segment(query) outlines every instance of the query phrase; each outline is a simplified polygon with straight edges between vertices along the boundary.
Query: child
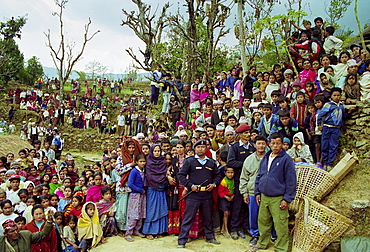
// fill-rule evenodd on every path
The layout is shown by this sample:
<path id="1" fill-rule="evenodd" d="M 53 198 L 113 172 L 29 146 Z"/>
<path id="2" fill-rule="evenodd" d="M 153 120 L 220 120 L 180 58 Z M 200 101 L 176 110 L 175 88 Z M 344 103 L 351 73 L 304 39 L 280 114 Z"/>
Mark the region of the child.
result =
<path id="1" fill-rule="evenodd" d="M 288 151 L 290 149 L 291 141 L 288 139 L 290 138 L 284 137 L 283 142 L 283 149 L 284 147 L 285 151 Z"/>
<path id="2" fill-rule="evenodd" d="M 343 100 L 345 105 L 356 105 L 356 102 L 360 100 L 361 93 L 360 92 L 360 86 L 358 83 L 358 79 L 356 74 L 350 73 L 346 76 L 345 83 L 343 89 L 344 95 L 342 99 Z M 348 107 L 353 107 L 351 106 L 350 106 Z"/>
<path id="3" fill-rule="evenodd" d="M 294 134 L 298 132 L 298 126 L 297 121 L 293 118 L 290 117 L 290 115 L 289 111 L 281 110 L 279 113 L 279 119 L 272 126 L 270 133 L 270 135 L 276 132 L 279 132 L 283 137 L 287 137 L 292 141 Z"/>
<path id="4" fill-rule="evenodd" d="M 77 217 L 73 215 L 69 215 L 67 218 L 67 226 L 64 227 L 63 232 L 63 251 L 67 252 L 78 252 L 79 250 L 77 238 L 78 236 L 77 229 L 77 225 L 78 219 Z"/>
<path id="5" fill-rule="evenodd" d="M 34 205 L 36 205 L 37 202 L 38 204 L 38 200 L 37 196 L 31 195 L 29 197 L 28 195 L 27 201 L 26 203 L 27 207 L 23 213 L 23 215 L 26 219 L 26 223 L 29 223 L 33 218 L 32 213 L 32 209 Z"/>
<path id="6" fill-rule="evenodd" d="M 66 185 L 64 189 L 64 198 L 61 198 L 58 204 L 58 208 L 57 210 L 61 212 L 65 210 L 64 209 L 70 202 L 71 204 L 72 198 L 72 194 L 74 187 L 70 185 Z"/>
<path id="7" fill-rule="evenodd" d="M 51 178 L 51 183 L 49 183 L 49 187 L 50 187 L 49 193 L 52 194 L 56 191 L 56 189 L 62 186 L 62 185 L 58 183 L 59 177 L 58 179 L 58 175 L 54 174 Z"/>
<path id="8" fill-rule="evenodd" d="M 280 95 L 278 99 L 278 103 L 280 108 L 280 110 L 285 110 L 290 111 L 289 103 L 289 99 L 286 97 L 282 95 Z"/>
<path id="9" fill-rule="evenodd" d="M 145 156 L 143 154 L 139 154 L 136 159 L 137 161 L 137 165 L 131 172 L 129 176 L 128 183 L 129 188 L 132 190 L 131 194 L 129 195 L 128 208 L 128 221 L 127 230 L 124 238 L 128 241 L 133 241 L 131 235 L 142 237 L 146 237 L 139 232 L 142 225 L 143 218 L 146 218 L 146 197 L 144 187 L 144 169 L 146 162 Z"/>
<path id="10" fill-rule="evenodd" d="M 72 199 L 72 207 L 70 211 L 70 215 L 73 215 L 79 218 L 81 214 L 82 210 L 82 208 L 84 204 L 83 198 L 79 195 L 74 195 Z"/>
<path id="11" fill-rule="evenodd" d="M 327 73 L 326 72 L 322 72 L 319 76 L 320 80 L 320 90 L 321 90 L 319 94 L 323 94 L 324 95 L 326 99 L 328 99 L 330 98 L 331 88 L 334 87 L 331 76 Z"/>
<path id="12" fill-rule="evenodd" d="M 55 208 L 50 206 L 49 200 L 48 196 L 44 195 L 41 195 L 39 198 L 41 202 L 42 207 L 43 205 L 45 216 L 47 217 L 50 210 L 54 213 L 56 212 L 56 209 Z"/>
<path id="13" fill-rule="evenodd" d="M 19 216 L 15 218 L 14 221 L 17 225 L 20 231 L 21 229 L 22 231 L 23 226 L 25 226 L 26 222 L 26 218 L 22 216 Z"/>
<path id="14" fill-rule="evenodd" d="M 335 29 L 333 26 L 329 26 L 325 28 L 325 41 L 323 45 L 325 52 L 332 55 L 336 53 L 335 52 L 341 49 L 343 42 L 342 40 L 334 36 L 333 36 Z"/>
<path id="15" fill-rule="evenodd" d="M 274 114 L 272 114 L 272 105 L 270 104 L 263 104 L 262 110 L 264 115 L 261 119 L 261 121 L 258 127 L 259 134 L 267 138 L 269 135 L 271 131 L 271 129 L 274 123 L 275 123 L 278 121 L 278 117 Z"/>
<path id="16" fill-rule="evenodd" d="M 290 98 L 290 99 L 293 104 L 296 100 L 297 93 L 301 91 L 305 91 L 302 88 L 302 84 L 299 78 L 295 80 L 292 84 L 292 91 L 289 98 Z"/>
<path id="17" fill-rule="evenodd" d="M 302 133 L 304 130 L 304 122 L 306 110 L 305 98 L 305 94 L 302 92 L 298 92 L 296 98 L 296 102 L 292 104 L 292 106 L 290 110 L 290 117 L 291 117 L 297 120 L 299 129 Z"/>
<path id="18" fill-rule="evenodd" d="M 98 213 L 100 220 L 100 224 L 103 229 L 103 237 L 109 237 L 117 235 L 117 232 L 116 221 L 114 217 L 116 210 L 116 206 L 115 202 L 112 201 L 112 195 L 111 190 L 109 187 L 105 186 L 105 187 L 101 188 L 102 199 L 99 203 L 97 209 L 98 207 Z"/>
<path id="19" fill-rule="evenodd" d="M 308 145 L 305 144 L 303 134 L 302 132 L 299 132 L 294 135 L 292 148 L 287 151 L 288 155 L 292 158 L 294 162 L 304 162 L 313 163 L 313 159 Z"/>
<path id="20" fill-rule="evenodd" d="M 56 209 L 58 208 L 59 198 L 56 194 L 50 194 L 49 197 L 49 204 L 50 206 L 55 208 Z"/>
<path id="21" fill-rule="evenodd" d="M 21 176 L 13 174 L 15 175 L 11 175 L 9 179 L 11 187 L 6 189 L 6 193 L 7 199 L 11 200 L 13 206 L 21 202 L 19 197 L 18 195 L 20 183 L 20 177 Z"/>
<path id="22" fill-rule="evenodd" d="M 201 107 L 200 102 L 200 91 L 198 90 L 198 86 L 197 84 L 193 84 L 191 88 L 192 89 L 190 93 L 190 112 L 192 113 L 197 111 Z"/>
<path id="23" fill-rule="evenodd" d="M 268 85 L 267 85 L 265 90 L 266 96 L 266 100 L 269 102 L 271 102 L 272 98 L 272 92 L 275 90 L 280 90 L 280 83 L 279 85 L 276 81 L 276 77 L 275 74 L 270 74 L 269 77 L 269 81 Z"/>
<path id="24" fill-rule="evenodd" d="M 56 229 L 57 239 L 57 241 L 58 251 L 62 251 L 62 243 L 65 244 L 63 240 L 63 227 L 64 229 L 63 222 L 63 212 L 55 212 L 54 217 L 54 225 Z"/>
<path id="25" fill-rule="evenodd" d="M 314 97 L 316 94 L 316 90 L 314 88 L 314 83 L 310 81 L 307 81 L 305 87 L 305 99 L 306 101 L 313 102 Z"/>
<path id="26" fill-rule="evenodd" d="M 319 130 L 322 131 L 322 154 L 323 168 L 329 171 L 331 170 L 335 160 L 336 156 L 337 149 L 339 145 L 339 139 L 341 134 L 340 129 L 343 123 L 343 119 L 346 115 L 344 105 L 340 103 L 341 96 L 343 91 L 339 88 L 335 87 L 331 89 L 331 97 L 332 101 L 326 103 L 318 115 L 317 120 L 317 124 L 324 126 L 319 126 Z M 348 113 L 352 112 L 354 108 L 351 108 Z"/>
<path id="27" fill-rule="evenodd" d="M 27 189 L 20 189 L 18 193 L 18 195 L 20 199 L 21 202 L 17 205 L 15 206 L 14 211 L 16 213 L 22 215 L 25 210 L 26 210 L 27 206 L 26 202 L 29 195 Z"/>
<path id="28" fill-rule="evenodd" d="M 280 109 L 278 102 L 278 99 L 281 94 L 280 91 L 276 90 L 275 90 L 271 93 L 271 97 L 272 103 L 271 101 L 272 107 L 272 113 L 276 115 L 277 114 L 279 113 Z"/>
<path id="29" fill-rule="evenodd" d="M 89 202 L 84 204 L 82 211 L 82 217 L 78 219 L 78 240 L 80 241 L 79 248 L 82 252 L 87 251 L 90 247 L 94 247 L 102 240 L 102 236 L 103 232 L 99 222 L 98 211 L 96 206 L 93 202 Z"/>
<path id="30" fill-rule="evenodd" d="M 314 99 L 314 104 L 316 108 L 316 110 L 315 115 L 311 117 L 310 124 L 313 124 L 314 128 L 314 132 L 312 138 L 313 144 L 315 145 L 316 161 L 320 166 L 322 162 L 321 145 L 322 132 L 318 129 L 319 124 L 318 126 L 317 122 L 317 117 L 324 105 L 325 101 L 325 97 L 321 95 L 317 95 Z"/>
<path id="31" fill-rule="evenodd" d="M 218 188 L 218 194 L 220 198 L 219 201 L 219 206 L 220 210 L 224 213 L 222 229 L 221 228 L 221 233 L 227 238 L 231 237 L 228 231 L 228 220 L 232 206 L 232 202 L 234 198 L 234 169 L 230 167 L 225 167 L 225 173 L 224 171 L 225 176 L 223 180 L 221 182 Z"/>

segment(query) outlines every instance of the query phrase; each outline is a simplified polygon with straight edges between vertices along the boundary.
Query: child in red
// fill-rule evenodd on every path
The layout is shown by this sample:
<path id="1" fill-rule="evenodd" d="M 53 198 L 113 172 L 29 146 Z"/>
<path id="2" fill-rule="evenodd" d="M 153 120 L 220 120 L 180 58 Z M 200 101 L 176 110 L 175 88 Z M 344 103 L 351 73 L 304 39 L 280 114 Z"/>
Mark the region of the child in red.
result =
<path id="1" fill-rule="evenodd" d="M 223 222 L 221 232 L 226 238 L 230 238 L 231 237 L 228 231 L 228 219 L 230 215 L 230 211 L 232 207 L 232 202 L 234 198 L 234 169 L 230 167 L 225 167 L 225 176 L 224 178 L 219 185 L 218 190 L 219 198 L 220 196 L 219 202 L 219 206 L 220 210 L 224 212 Z"/>

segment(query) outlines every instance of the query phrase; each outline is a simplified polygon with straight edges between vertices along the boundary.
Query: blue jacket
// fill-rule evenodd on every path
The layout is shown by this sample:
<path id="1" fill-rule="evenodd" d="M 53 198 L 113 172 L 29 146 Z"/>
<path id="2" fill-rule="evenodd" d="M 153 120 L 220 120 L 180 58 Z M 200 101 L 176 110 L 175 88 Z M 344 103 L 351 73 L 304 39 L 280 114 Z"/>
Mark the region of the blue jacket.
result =
<path id="1" fill-rule="evenodd" d="M 296 183 L 297 185 L 296 172 L 295 167 L 291 157 L 288 155 L 284 149 L 275 157 L 268 172 L 268 160 L 270 155 L 272 151 L 268 151 L 262 159 L 260 165 L 260 169 L 255 182 L 255 195 L 263 194 L 269 197 L 283 196 L 283 199 L 289 203 L 295 198 L 296 194 Z"/>
<path id="2" fill-rule="evenodd" d="M 268 138 L 269 135 L 266 133 L 265 128 L 265 123 L 266 119 L 264 115 L 261 119 L 260 123 L 257 130 L 259 131 L 260 135 L 265 136 L 263 137 Z M 271 133 L 271 132 L 273 125 L 279 121 L 279 118 L 274 114 L 270 115 L 272 116 L 271 120 L 270 129 L 270 135 Z"/>
<path id="3" fill-rule="evenodd" d="M 341 103 L 337 104 L 331 101 L 332 102 L 329 102 L 325 103 L 323 107 L 318 114 L 317 121 L 317 125 L 322 125 L 322 120 L 324 120 L 324 124 L 326 124 L 334 126 L 342 126 L 343 122 L 343 118 L 348 116 L 345 113 L 345 108 L 343 104 Z"/>
<path id="4" fill-rule="evenodd" d="M 132 191 L 132 193 L 143 193 L 144 191 L 144 182 L 141 177 L 140 172 L 136 167 L 131 170 L 128 180 L 128 185 L 129 187 Z"/>
<path id="5" fill-rule="evenodd" d="M 238 182 L 240 178 L 240 176 L 244 161 L 247 157 L 256 151 L 252 143 L 248 142 L 248 149 L 244 148 L 246 147 L 240 145 L 240 141 L 236 141 L 233 145 L 230 146 L 227 159 L 227 166 L 230 167 L 234 168 L 234 180 Z"/>

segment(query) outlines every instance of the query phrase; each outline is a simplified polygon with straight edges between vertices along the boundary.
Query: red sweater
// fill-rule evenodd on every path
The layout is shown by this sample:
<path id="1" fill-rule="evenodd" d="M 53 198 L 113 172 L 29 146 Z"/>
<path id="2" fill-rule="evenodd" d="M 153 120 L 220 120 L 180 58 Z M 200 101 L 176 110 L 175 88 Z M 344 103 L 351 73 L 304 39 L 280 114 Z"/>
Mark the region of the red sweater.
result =
<path id="1" fill-rule="evenodd" d="M 55 228 L 54 226 L 49 234 L 42 242 L 34 244 L 31 245 L 32 252 L 53 252 L 58 251 L 57 244 L 57 237 Z M 32 220 L 32 221 L 26 224 L 23 228 L 23 230 L 28 230 L 32 233 L 35 233 L 41 231 L 44 227 L 46 222 L 45 221 L 39 230 L 34 220 Z"/>

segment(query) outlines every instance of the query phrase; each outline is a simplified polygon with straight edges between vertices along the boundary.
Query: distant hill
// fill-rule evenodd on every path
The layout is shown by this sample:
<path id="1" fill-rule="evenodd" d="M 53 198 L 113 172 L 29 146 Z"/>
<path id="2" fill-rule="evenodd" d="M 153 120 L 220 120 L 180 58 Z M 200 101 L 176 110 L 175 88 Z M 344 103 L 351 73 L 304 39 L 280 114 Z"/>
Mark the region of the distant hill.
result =
<path id="1" fill-rule="evenodd" d="M 58 76 L 56 68 L 48 67 L 43 66 L 44 74 L 49 78 L 54 78 Z M 106 73 L 102 78 L 112 79 L 114 80 L 123 79 L 127 78 L 127 74 L 122 74 Z M 145 81 L 149 79 L 145 78 L 145 77 L 150 75 L 147 73 L 138 73 L 137 78 L 136 77 L 135 81 Z M 69 78 L 72 79 L 78 79 L 79 77 L 77 73 L 73 72 Z M 87 75 L 92 75 L 89 73 L 87 73 Z"/>

